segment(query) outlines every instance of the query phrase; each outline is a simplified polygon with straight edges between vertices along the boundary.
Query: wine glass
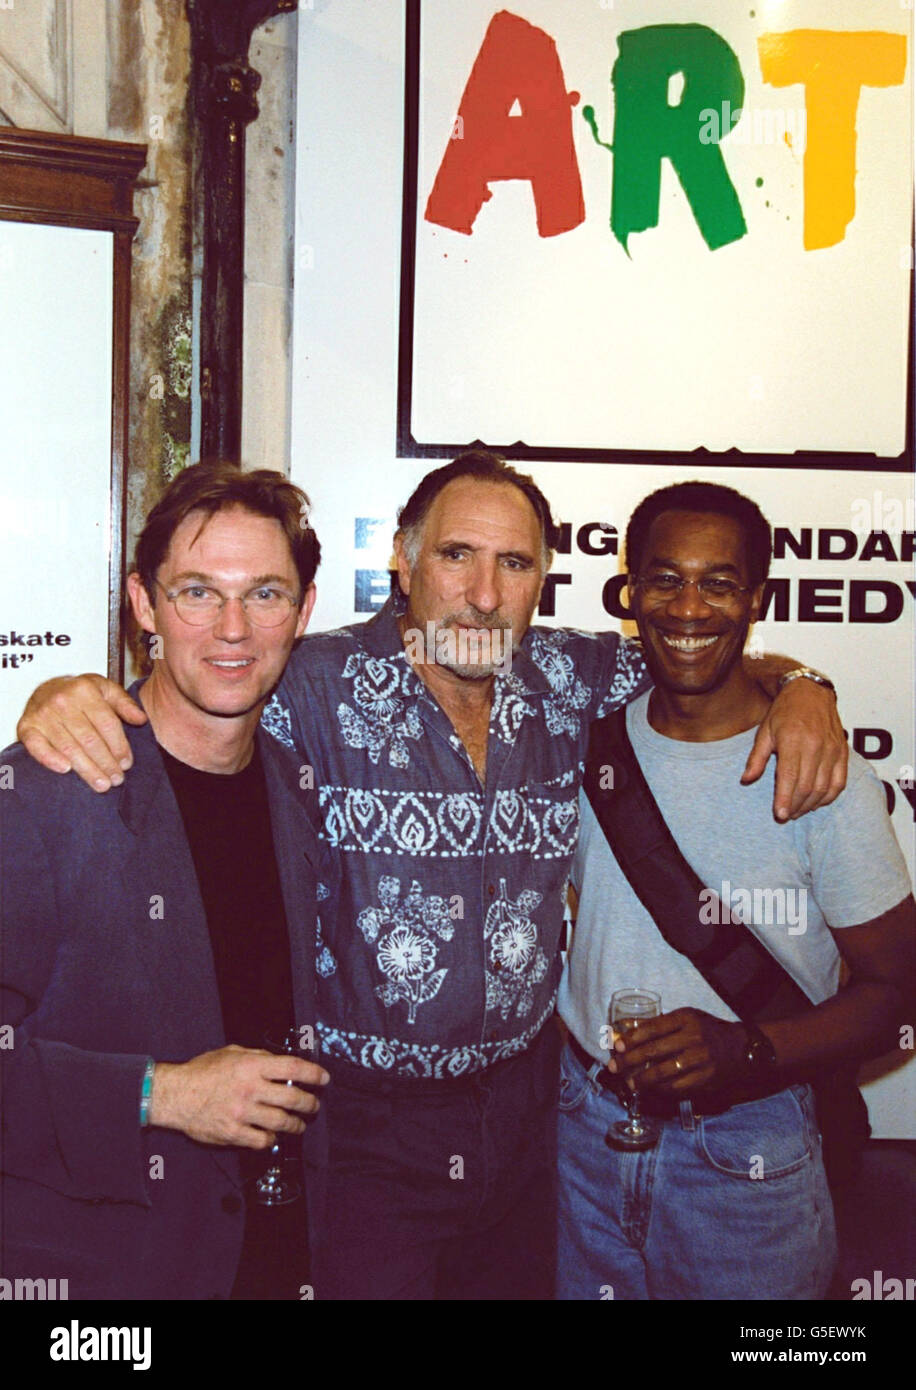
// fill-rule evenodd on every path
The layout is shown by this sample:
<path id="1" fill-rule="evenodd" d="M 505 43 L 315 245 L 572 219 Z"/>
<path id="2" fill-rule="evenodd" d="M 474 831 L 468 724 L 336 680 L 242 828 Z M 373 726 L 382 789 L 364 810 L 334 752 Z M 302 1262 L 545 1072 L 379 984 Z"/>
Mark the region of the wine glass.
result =
<path id="1" fill-rule="evenodd" d="M 255 1201 L 260 1205 L 269 1206 L 287 1205 L 301 1196 L 301 1188 L 298 1182 L 283 1174 L 283 1164 L 295 1159 L 295 1153 L 290 1152 L 289 1140 L 297 1140 L 299 1136 L 293 1136 L 278 1132 L 268 1154 L 270 1165 L 254 1182 Z M 298 1032 L 292 1027 L 279 1041 L 269 1034 L 264 1041 L 270 1051 L 287 1055 L 298 1055 Z M 286 1085 L 291 1086 L 296 1083 L 287 1080 Z"/>
<path id="2" fill-rule="evenodd" d="M 656 1122 L 641 1115 L 638 1087 L 634 1084 L 625 1088 L 624 1099 L 628 1114 L 627 1120 L 614 1122 L 605 1137 L 605 1142 L 611 1147 L 634 1151 L 650 1148 L 658 1142 L 660 1130 Z M 613 1031 L 628 1037 L 636 1031 L 642 1021 L 658 1016 L 661 1012 L 661 999 L 658 993 L 636 987 L 629 987 L 615 992 L 611 998 L 608 1017 Z"/>

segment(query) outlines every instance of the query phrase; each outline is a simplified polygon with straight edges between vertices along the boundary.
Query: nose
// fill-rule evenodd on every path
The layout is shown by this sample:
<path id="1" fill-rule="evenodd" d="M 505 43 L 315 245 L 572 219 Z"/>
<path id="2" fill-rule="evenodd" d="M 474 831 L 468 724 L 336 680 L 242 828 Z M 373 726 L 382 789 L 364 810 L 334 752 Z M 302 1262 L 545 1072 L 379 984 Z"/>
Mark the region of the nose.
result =
<path id="1" fill-rule="evenodd" d="M 465 592 L 466 601 L 481 613 L 491 614 L 499 608 L 501 601 L 500 573 L 495 559 L 477 556 Z"/>
<path id="2" fill-rule="evenodd" d="M 213 633 L 217 638 L 230 642 L 242 641 L 248 636 L 251 629 L 251 623 L 240 597 L 229 597 L 224 600 L 213 628 Z"/>
<path id="3" fill-rule="evenodd" d="M 668 613 L 679 618 L 685 622 L 699 616 L 707 616 L 713 606 L 707 603 L 700 593 L 695 580 L 685 580 L 681 589 L 667 604 Z"/>

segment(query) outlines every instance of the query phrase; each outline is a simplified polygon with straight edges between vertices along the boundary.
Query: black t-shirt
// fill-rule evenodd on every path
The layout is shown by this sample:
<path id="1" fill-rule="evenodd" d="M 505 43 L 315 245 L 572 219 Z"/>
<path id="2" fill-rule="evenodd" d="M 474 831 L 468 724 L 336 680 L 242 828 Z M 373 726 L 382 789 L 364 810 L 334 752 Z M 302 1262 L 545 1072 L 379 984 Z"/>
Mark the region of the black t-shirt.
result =
<path id="1" fill-rule="evenodd" d="M 272 838 L 267 788 L 257 743 L 251 761 L 240 773 L 225 775 L 205 772 L 186 765 L 162 750 L 165 766 L 181 813 L 200 888 L 211 943 L 226 1040 L 243 1047 L 278 1051 L 294 1020 L 288 929 Z M 283 1177 L 299 1185 L 301 1196 L 287 1205 L 268 1207 L 254 1202 L 254 1183 L 272 1163 L 267 1150 L 238 1149 L 246 1197 L 244 1246 L 232 1298 L 298 1298 L 308 1271 L 306 1207 L 301 1163 L 296 1159 L 283 1162 Z M 283 1136 L 286 1153 L 297 1146 L 294 1136 Z"/>

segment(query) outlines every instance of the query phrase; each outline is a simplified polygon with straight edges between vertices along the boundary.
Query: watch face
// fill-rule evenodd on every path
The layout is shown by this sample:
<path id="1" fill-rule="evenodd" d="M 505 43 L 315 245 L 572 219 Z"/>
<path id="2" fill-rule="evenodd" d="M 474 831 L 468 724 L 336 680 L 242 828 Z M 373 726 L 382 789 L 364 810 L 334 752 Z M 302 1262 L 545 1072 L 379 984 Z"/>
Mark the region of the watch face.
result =
<path id="1" fill-rule="evenodd" d="M 766 1037 L 760 1034 L 753 1034 L 748 1041 L 748 1047 L 746 1055 L 749 1065 L 759 1068 L 775 1065 L 775 1052 L 772 1045 Z"/>

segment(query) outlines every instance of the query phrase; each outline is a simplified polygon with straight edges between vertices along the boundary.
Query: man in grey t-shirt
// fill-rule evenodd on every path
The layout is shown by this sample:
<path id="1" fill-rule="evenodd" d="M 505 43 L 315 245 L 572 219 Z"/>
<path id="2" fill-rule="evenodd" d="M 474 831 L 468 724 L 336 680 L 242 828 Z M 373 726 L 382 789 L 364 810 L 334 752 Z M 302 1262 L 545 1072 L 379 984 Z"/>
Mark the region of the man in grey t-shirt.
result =
<path id="1" fill-rule="evenodd" d="M 773 820 L 767 780 L 741 788 L 740 770 L 770 700 L 742 667 L 741 656 L 750 625 L 757 617 L 771 553 L 769 526 L 753 502 L 719 485 L 689 482 L 655 492 L 637 508 L 626 534 L 630 600 L 655 688 L 628 708 L 627 728 L 637 759 L 682 853 L 708 889 L 698 895 L 697 915 L 729 911 L 759 937 L 816 1007 L 777 1021 L 747 1026 L 727 1006 L 688 957 L 670 947 L 619 868 L 590 804 L 581 797 L 582 827 L 573 878 L 580 899 L 574 941 L 560 993 L 560 1011 L 571 1033 L 564 1057 L 559 1129 L 560 1185 L 559 1297 L 567 1299 L 811 1299 L 825 1296 L 835 1258 L 834 1224 L 808 1077 L 815 1071 L 887 1051 L 911 1012 L 916 980 L 916 913 L 907 872 L 888 819 L 881 786 L 862 759 L 852 755 L 848 787 L 835 803 L 786 825 Z M 608 1029 L 608 1004 L 614 991 L 633 984 L 661 995 L 660 1015 L 623 1034 Z M 652 1147 L 623 1149 L 615 1127 L 627 1118 L 620 1100 L 638 1079 L 639 1097 L 660 1135 Z M 842 959 L 851 976 L 838 995 Z M 761 1099 L 728 1104 L 750 1092 Z"/>

